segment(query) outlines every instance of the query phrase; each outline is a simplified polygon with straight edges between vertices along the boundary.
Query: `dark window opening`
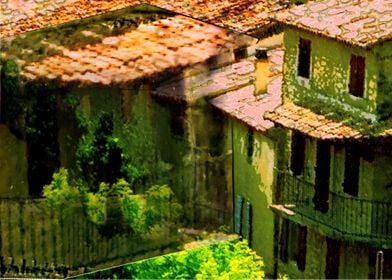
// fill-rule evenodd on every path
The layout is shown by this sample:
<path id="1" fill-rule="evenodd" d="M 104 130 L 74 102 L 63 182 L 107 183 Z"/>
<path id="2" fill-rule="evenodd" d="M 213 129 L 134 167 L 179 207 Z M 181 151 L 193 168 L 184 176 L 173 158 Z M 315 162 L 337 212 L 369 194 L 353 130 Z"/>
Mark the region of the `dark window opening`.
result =
<path id="1" fill-rule="evenodd" d="M 224 136 L 224 125 L 222 125 L 225 121 L 224 114 L 220 111 L 213 109 L 211 113 L 212 115 L 211 124 L 209 128 L 210 133 L 211 136 L 209 142 L 210 145 L 209 152 L 212 157 L 220 156 L 223 154 L 224 146 L 223 142 Z"/>
<path id="2" fill-rule="evenodd" d="M 291 149 L 291 159 L 290 168 L 293 173 L 293 175 L 300 175 L 302 174 L 304 170 L 305 158 L 305 137 L 302 133 L 295 131 L 294 130 L 292 134 Z"/>
<path id="3" fill-rule="evenodd" d="M 330 144 L 324 141 L 318 141 L 317 144 L 316 167 L 315 190 L 315 192 L 313 200 L 314 204 L 314 208 L 319 211 L 324 213 L 328 211 L 329 205 L 328 206 L 329 196 L 329 188 L 330 166 Z"/>
<path id="4" fill-rule="evenodd" d="M 326 279 L 338 279 L 339 277 L 339 273 L 340 253 L 340 242 L 338 241 L 327 238 L 326 240 L 327 242 L 327 249 L 326 262 L 325 275 Z"/>
<path id="5" fill-rule="evenodd" d="M 298 66 L 298 76 L 304 77 L 305 78 L 309 78 L 310 76 L 310 69 L 311 49 L 311 41 L 300 38 L 299 45 Z"/>
<path id="6" fill-rule="evenodd" d="M 245 59 L 248 55 L 247 48 L 240 48 L 235 50 L 234 51 L 234 55 L 235 61 L 240 61 L 238 60 Z"/>
<path id="7" fill-rule="evenodd" d="M 53 92 L 49 91 L 35 92 L 39 90 L 32 86 L 32 90 L 28 90 L 35 100 L 34 109 L 27 113 L 25 121 L 27 133 L 26 134 L 28 172 L 29 194 L 32 196 L 41 196 L 43 186 L 51 182 L 53 173 L 60 167 L 59 156 L 58 132 L 56 99 Z"/>
<path id="8" fill-rule="evenodd" d="M 247 137 L 247 159 L 250 164 L 252 163 L 252 159 L 254 151 L 254 134 L 253 130 L 249 128 L 248 130 Z"/>
<path id="9" fill-rule="evenodd" d="M 268 56 L 267 49 L 263 48 L 257 48 L 255 52 L 255 57 L 259 60 L 264 60 L 268 59 Z"/>
<path id="10" fill-rule="evenodd" d="M 359 182 L 359 174 L 360 158 L 358 146 L 354 144 L 346 145 L 345 154 L 345 169 L 343 187 L 344 192 L 350 195 L 354 196 L 358 196 Z"/>
<path id="11" fill-rule="evenodd" d="M 115 183 L 121 176 L 121 162 L 122 160 L 121 155 L 122 151 L 111 138 L 113 133 L 113 117 L 111 113 L 103 113 L 100 118 L 100 122 L 98 127 L 95 133 L 96 137 L 94 142 L 94 146 L 96 150 L 93 161 L 95 163 L 94 170 L 95 178 L 95 182 L 94 186 L 98 186 L 100 182 Z"/>
<path id="12" fill-rule="evenodd" d="M 363 97 L 364 93 L 364 89 L 365 69 L 365 58 L 360 56 L 352 55 L 350 61 L 350 76 L 349 89 L 349 93 L 355 96 L 359 97 Z"/>
<path id="13" fill-rule="evenodd" d="M 306 266 L 306 252 L 307 232 L 307 228 L 291 222 L 287 219 L 283 219 L 282 223 L 280 241 L 280 259 L 286 264 L 289 260 L 297 262 L 297 266 L 300 271 L 304 271 Z"/>
<path id="14" fill-rule="evenodd" d="M 5 106 L 6 102 L 5 97 L 5 93 L 2 89 L 0 92 L 0 123 L 5 123 L 6 121 L 5 114 L 6 116 L 5 112 L 6 108 Z"/>

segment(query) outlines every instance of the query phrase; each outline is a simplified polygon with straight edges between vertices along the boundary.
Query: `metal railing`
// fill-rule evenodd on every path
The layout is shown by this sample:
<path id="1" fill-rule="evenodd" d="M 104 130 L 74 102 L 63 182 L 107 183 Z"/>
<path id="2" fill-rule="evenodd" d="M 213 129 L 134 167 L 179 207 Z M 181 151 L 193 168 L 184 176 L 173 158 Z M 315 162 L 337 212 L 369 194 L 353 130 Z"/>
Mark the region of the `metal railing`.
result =
<path id="1" fill-rule="evenodd" d="M 390 242 L 392 241 L 392 201 L 380 201 L 349 196 L 349 195 L 335 193 L 330 191 L 328 198 L 328 209 L 324 213 L 317 210 L 316 202 L 314 202 L 316 184 L 310 183 L 287 172 L 278 172 L 278 183 L 280 186 L 281 192 L 277 202 L 281 204 L 289 205 L 290 209 L 312 221 L 323 225 L 346 236 L 357 237 L 371 240 L 375 239 Z"/>

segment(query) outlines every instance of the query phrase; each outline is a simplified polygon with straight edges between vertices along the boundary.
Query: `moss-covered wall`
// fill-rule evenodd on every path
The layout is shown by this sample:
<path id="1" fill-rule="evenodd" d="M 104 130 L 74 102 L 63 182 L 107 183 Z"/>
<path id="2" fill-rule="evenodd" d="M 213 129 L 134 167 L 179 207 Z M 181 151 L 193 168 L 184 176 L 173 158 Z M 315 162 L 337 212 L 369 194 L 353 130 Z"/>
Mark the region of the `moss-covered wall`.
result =
<path id="1" fill-rule="evenodd" d="M 28 196 L 27 168 L 26 147 L 26 143 L 13 135 L 5 125 L 0 125 L 0 197 L 24 197 Z"/>
<path id="2" fill-rule="evenodd" d="M 368 259 L 369 249 L 365 247 L 343 246 L 341 247 L 339 277 L 345 279 L 367 279 L 369 271 L 369 263 Z"/>
<path id="3" fill-rule="evenodd" d="M 233 135 L 233 146 L 234 196 L 239 195 L 243 197 L 245 201 L 249 201 L 253 209 L 252 232 L 252 248 L 262 257 L 265 264 L 266 272 L 272 275 L 274 264 L 274 216 L 272 212 L 269 208 L 273 201 L 273 185 L 275 181 L 274 175 L 274 168 L 276 163 L 275 146 L 273 141 L 261 133 L 254 132 L 253 156 L 248 158 L 247 144 L 248 138 L 248 126 L 231 119 L 231 127 Z"/>
<path id="4" fill-rule="evenodd" d="M 183 160 L 183 165 L 188 165 L 192 168 L 193 176 L 188 179 L 192 192 L 192 196 L 191 201 L 194 201 L 195 220 L 204 225 L 212 224 L 219 225 L 227 224 L 231 221 L 232 211 L 231 205 L 232 193 L 230 186 L 227 182 L 227 162 L 229 158 L 224 149 L 224 140 L 227 132 L 224 128 L 223 116 L 212 108 L 207 102 L 201 101 L 187 108 L 187 123 L 189 130 L 188 138 L 189 150 L 187 158 Z"/>
<path id="5" fill-rule="evenodd" d="M 289 259 L 286 264 L 279 259 L 278 264 L 278 271 L 282 274 L 284 273 L 288 275 L 290 279 L 321 279 L 325 278 L 327 250 L 327 241 L 325 236 L 319 234 L 311 229 L 308 228 L 307 233 L 306 252 L 307 250 L 306 259 L 305 271 L 300 271 L 297 266 L 296 261 Z M 368 258 L 368 248 L 365 247 L 348 245 L 341 243 L 339 256 L 334 256 L 339 259 L 339 278 L 346 279 L 367 279 L 369 271 Z"/>
<path id="6" fill-rule="evenodd" d="M 376 200 L 388 201 L 392 201 L 392 158 L 381 154 L 376 154 L 375 159 L 372 163 L 373 171 L 375 175 L 369 178 L 373 180 L 369 182 L 372 187 L 372 197 Z"/>
<path id="7" fill-rule="evenodd" d="M 284 65 L 284 78 L 283 91 L 285 97 L 301 103 L 311 105 L 317 109 L 338 113 L 343 112 L 349 116 L 357 118 L 374 119 L 376 111 L 377 85 L 379 75 L 378 64 L 376 57 L 371 51 L 353 47 L 328 39 L 317 36 L 309 33 L 291 29 L 286 29 L 284 37 L 285 54 Z M 349 94 L 349 89 L 350 61 L 351 55 L 359 55 L 365 57 L 366 62 L 364 98 L 358 98 Z M 311 40 L 311 52 L 310 79 L 305 79 L 297 76 L 298 52 L 299 38 Z"/>
<path id="8" fill-rule="evenodd" d="M 224 131 L 220 114 L 212 110 L 209 104 L 202 100 L 198 102 L 191 104 L 150 94 L 150 87 L 146 85 L 134 88 L 98 87 L 92 88 L 88 87 L 71 89 L 68 98 L 76 98 L 78 105 L 73 108 L 62 106 L 66 109 L 60 110 L 59 129 L 60 157 L 63 166 L 75 167 L 75 150 L 80 149 L 87 153 L 93 143 L 82 139 L 94 136 L 84 135 L 78 125 L 97 121 L 102 113 L 109 112 L 113 114 L 114 125 L 113 134 L 122 149 L 123 157 L 128 158 L 133 165 L 143 172 L 148 173 L 148 182 L 156 184 L 167 184 L 172 188 L 178 199 L 184 206 L 184 213 L 188 225 L 212 227 L 218 225 L 229 224 L 231 220 L 231 187 L 227 183 L 227 174 L 226 170 L 228 158 L 223 147 Z"/>
<path id="9" fill-rule="evenodd" d="M 289 279 L 321 279 L 325 278 L 325 263 L 327 250 L 327 246 L 325 237 L 312 230 L 308 228 L 307 233 L 306 252 L 306 259 L 305 270 L 301 271 L 298 269 L 296 261 L 289 259 L 287 263 L 282 262 L 282 261 L 278 256 L 278 272 L 281 274 L 287 274 L 289 277 Z"/>

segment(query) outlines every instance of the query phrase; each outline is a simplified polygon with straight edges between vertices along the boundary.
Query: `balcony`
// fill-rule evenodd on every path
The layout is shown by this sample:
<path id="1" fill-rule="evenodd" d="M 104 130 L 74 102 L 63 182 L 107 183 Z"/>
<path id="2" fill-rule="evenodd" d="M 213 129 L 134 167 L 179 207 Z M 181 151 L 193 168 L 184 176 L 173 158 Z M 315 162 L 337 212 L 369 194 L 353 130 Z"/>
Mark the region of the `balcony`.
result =
<path id="1" fill-rule="evenodd" d="M 309 226 L 332 238 L 344 239 L 347 242 L 357 242 L 366 243 L 371 246 L 386 248 L 392 248 L 392 203 L 389 201 L 378 201 L 354 197 L 348 195 L 329 192 L 328 201 L 328 210 L 321 212 L 315 209 L 315 203 L 312 201 L 315 193 L 315 185 L 305 181 L 286 172 L 278 172 L 278 183 L 282 190 L 277 199 L 277 205 L 272 206 L 273 210 L 278 210 L 288 218 Z"/>

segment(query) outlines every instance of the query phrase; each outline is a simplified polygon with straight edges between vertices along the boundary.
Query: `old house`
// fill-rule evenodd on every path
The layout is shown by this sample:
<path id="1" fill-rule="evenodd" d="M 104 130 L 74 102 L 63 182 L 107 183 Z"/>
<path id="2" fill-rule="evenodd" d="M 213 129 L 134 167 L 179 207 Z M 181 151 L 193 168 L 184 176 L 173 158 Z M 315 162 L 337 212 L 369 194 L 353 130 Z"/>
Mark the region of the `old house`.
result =
<path id="1" fill-rule="evenodd" d="M 39 17 L 23 20 L 10 30 L 6 24 L 2 30 L 7 37 L 3 45 L 5 59 L 16 58 L 16 64 L 7 64 L 8 74 L 20 64 L 22 87 L 13 88 L 12 75 L 7 76 L 7 94 L 1 96 L 3 147 L 1 161 L 6 168 L 1 170 L 1 223 L 1 272 L 7 275 L 36 271 L 40 273 L 85 267 L 109 262 L 113 264 L 140 250 L 148 250 L 146 245 L 134 246 L 136 241 L 123 236 L 107 239 L 89 225 L 85 227 L 80 216 L 72 214 L 69 218 L 73 221 L 57 220 L 49 213 L 45 213 L 32 197 L 41 197 L 43 185 L 50 182 L 53 173 L 60 167 L 66 167 L 72 176 L 82 176 L 92 187 L 102 181 L 109 182 L 133 172 L 132 165 L 147 173 L 154 182 L 169 184 L 184 206 L 186 223 L 200 227 L 215 228 L 223 224 L 231 226 L 232 214 L 232 203 L 231 157 L 223 147 L 221 118 L 207 101 L 211 97 L 251 87 L 256 78 L 258 84 L 263 84 L 262 77 L 255 78 L 256 39 L 247 35 L 225 29 L 149 5 L 133 5 L 112 12 L 113 8 L 129 6 L 128 2 L 90 4 L 83 0 L 61 8 L 51 16 L 44 18 L 44 23 L 56 25 L 40 28 L 27 33 L 22 32 L 36 27 Z M 274 31 L 266 13 L 259 17 L 259 27 L 249 26 L 243 30 L 267 36 Z M 234 15 L 227 7 L 225 18 L 216 12 L 206 13 L 209 20 L 224 21 Z M 256 13 L 265 4 L 265 9 L 282 7 L 277 0 L 273 5 L 260 2 L 247 13 Z M 232 4 L 233 11 L 243 11 L 246 7 L 238 1 Z M 76 10 L 84 12 L 82 20 Z M 110 12 L 96 15 L 101 10 Z M 150 245 L 158 243 L 149 239 Z M 164 242 L 171 242 L 167 235 Z M 218 10 L 226 7 L 218 5 Z M 91 147 L 97 147 L 93 153 Z"/>
<path id="2" fill-rule="evenodd" d="M 389 94 L 391 83 L 390 61 L 391 41 L 391 1 L 356 2 L 352 1 L 316 1 L 277 13 L 275 19 L 284 25 L 283 49 L 284 53 L 283 69 L 274 68 L 274 53 L 282 52 L 269 46 L 264 53 L 259 49 L 258 64 L 264 63 L 263 58 L 270 57 L 267 69 L 268 83 L 267 89 L 257 85 L 215 98 L 210 102 L 226 115 L 227 146 L 232 152 L 232 171 L 234 214 L 234 231 L 242 235 L 263 258 L 269 267 L 274 269 L 274 275 L 285 272 L 292 277 L 305 278 L 391 278 L 391 186 L 390 121 L 391 111 Z"/>
<path id="3" fill-rule="evenodd" d="M 390 93 L 392 77 L 391 67 L 392 2 L 388 0 L 359 2 L 351 1 L 325 0 L 301 5 L 277 14 L 276 19 L 284 25 L 284 57 L 282 90 L 283 102 L 278 108 L 264 115 L 266 119 L 273 121 L 276 125 L 280 138 L 277 155 L 275 200 L 272 208 L 279 217 L 279 236 L 275 241 L 277 245 L 277 270 L 301 278 L 375 278 L 391 278 L 391 254 L 392 238 L 391 210 L 392 156 L 389 146 L 391 142 L 391 112 Z"/>

